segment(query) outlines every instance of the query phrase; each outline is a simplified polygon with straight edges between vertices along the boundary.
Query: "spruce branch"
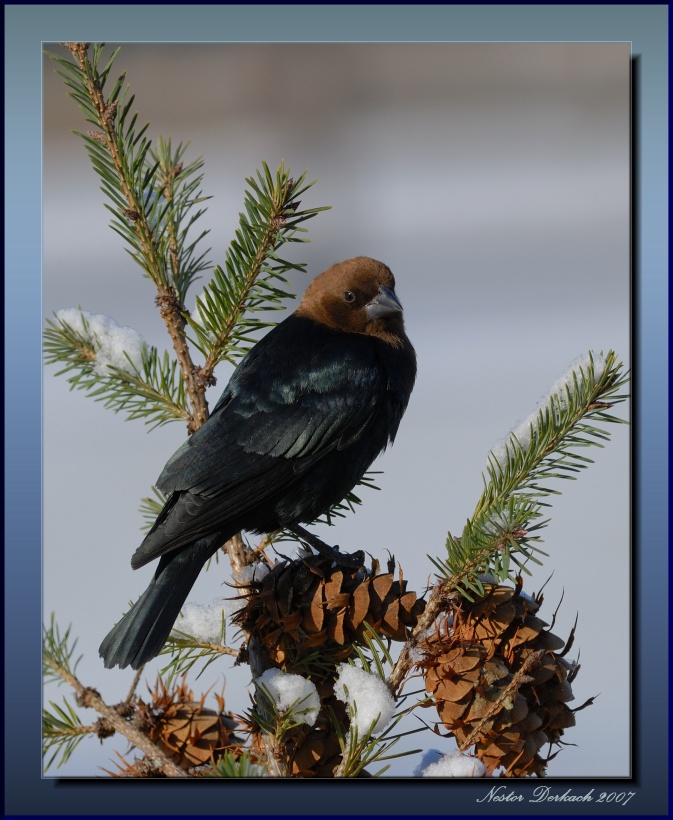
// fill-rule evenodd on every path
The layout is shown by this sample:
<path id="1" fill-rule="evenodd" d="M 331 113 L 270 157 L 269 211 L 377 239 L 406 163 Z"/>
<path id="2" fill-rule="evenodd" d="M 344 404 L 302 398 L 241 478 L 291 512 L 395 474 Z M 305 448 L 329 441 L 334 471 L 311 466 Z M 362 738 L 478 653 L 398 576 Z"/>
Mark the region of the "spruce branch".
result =
<path id="1" fill-rule="evenodd" d="M 82 656 L 74 657 L 77 639 L 71 640 L 70 633 L 71 629 L 70 625 L 62 635 L 57 623 L 53 612 L 50 617 L 49 626 L 44 628 L 43 641 L 43 676 L 46 681 L 60 683 L 64 673 L 74 676 Z"/>
<path id="2" fill-rule="evenodd" d="M 321 705 L 319 693 L 315 685 L 309 680 L 293 673 L 289 674 L 280 669 L 269 669 L 254 679 L 255 693 L 252 707 L 248 714 L 248 722 L 258 728 L 253 733 L 254 744 L 261 750 L 273 776 L 289 776 L 291 760 L 291 749 L 297 737 L 288 740 L 287 734 L 305 724 L 312 728 L 319 716 Z"/>
<path id="3" fill-rule="evenodd" d="M 263 172 L 246 179 L 249 189 L 245 193 L 244 212 L 239 215 L 239 227 L 227 252 L 224 267 L 216 266 L 212 278 L 196 301 L 196 309 L 188 319 L 194 338 L 194 344 L 207 359 L 200 376 L 209 381 L 218 362 L 225 360 L 235 364 L 256 341 L 252 334 L 275 323 L 256 318 L 255 313 L 284 309 L 283 301 L 294 295 L 287 291 L 286 274 L 292 270 L 305 272 L 305 264 L 291 263 L 277 254 L 286 243 L 307 241 L 297 235 L 307 231 L 299 225 L 327 208 L 299 209 L 299 199 L 315 182 L 305 183 L 306 171 L 295 181 L 282 162 L 273 176 L 267 164 L 263 162 Z"/>
<path id="4" fill-rule="evenodd" d="M 396 759 L 421 752 L 420 748 L 394 753 L 390 753 L 402 736 L 413 733 L 407 732 L 395 735 L 391 734 L 403 717 L 403 713 L 396 715 L 388 727 L 378 735 L 372 734 L 378 718 L 373 720 L 369 730 L 361 734 L 355 724 L 357 717 L 357 706 L 349 704 L 348 709 L 351 725 L 346 733 L 339 724 L 333 710 L 329 709 L 333 727 L 338 737 L 342 752 L 342 759 L 335 773 L 335 778 L 352 778 L 360 776 L 368 766 L 388 760 Z M 389 769 L 389 763 L 369 776 L 380 777 Z"/>
<path id="5" fill-rule="evenodd" d="M 43 708 L 42 730 L 43 742 L 43 758 L 52 752 L 51 756 L 44 765 L 45 774 L 58 758 L 58 768 L 66 763 L 82 739 L 93 734 L 97 733 L 96 726 L 84 726 L 79 717 L 68 700 L 64 698 L 63 708 L 50 700 L 52 711 Z"/>
<path id="6" fill-rule="evenodd" d="M 547 486 L 547 479 L 573 478 L 593 461 L 574 451 L 591 446 L 602 447 L 601 441 L 610 440 L 609 432 L 595 424 L 626 422 L 605 412 L 628 397 L 620 392 L 629 379 L 613 350 L 604 356 L 591 353 L 566 371 L 531 416 L 490 454 L 483 492 L 460 537 L 447 535 L 447 558 L 429 558 L 438 570 L 439 579 L 430 592 L 424 611 L 403 648 L 388 679 L 388 684 L 394 695 L 399 691 L 412 667 L 414 649 L 441 612 L 458 605 L 461 596 L 470 600 L 484 595 L 484 582 L 514 580 L 519 571 L 527 572 L 526 561 L 540 563 L 539 556 L 546 555 L 536 544 L 540 540 L 536 533 L 549 522 L 542 518 L 542 508 L 550 506 L 542 499 L 559 491 Z"/>
<path id="7" fill-rule="evenodd" d="M 256 692 L 255 705 L 250 711 L 250 715 L 258 727 L 266 734 L 273 737 L 273 742 L 279 751 L 287 733 L 305 722 L 301 718 L 310 712 L 316 711 L 306 705 L 307 698 L 299 697 L 285 708 L 280 709 L 273 694 L 260 680 L 256 678 L 255 682 Z"/>
<path id="8" fill-rule="evenodd" d="M 84 140 L 94 169 L 99 175 L 112 217 L 111 227 L 126 241 L 130 254 L 157 288 L 156 303 L 172 341 L 189 404 L 188 432 L 195 432 L 209 416 L 205 388 L 215 383 L 214 369 L 222 359 L 235 363 L 256 341 L 251 334 L 272 324 L 251 314 L 283 308 L 282 300 L 293 296 L 285 289 L 287 272 L 306 268 L 281 258 L 277 253 L 285 243 L 306 241 L 298 235 L 307 231 L 300 225 L 325 208 L 301 209 L 299 197 L 314 183 L 305 183 L 305 172 L 295 181 L 281 162 L 274 178 L 265 162 L 262 171 L 247 180 L 250 190 L 246 192 L 239 228 L 227 253 L 224 268 L 218 266 L 198 302 L 194 317 L 185 308 L 186 292 L 200 272 L 211 267 L 199 245 L 208 230 L 191 239 L 191 229 L 205 211 L 197 206 L 208 199 L 200 192 L 202 159 L 185 165 L 186 144 L 173 149 L 170 140 L 158 139 L 156 149 L 145 135 L 148 124 L 136 132 L 137 114 L 131 115 L 134 100 L 122 74 L 107 97 L 104 89 L 118 50 L 101 70 L 103 44 L 69 43 L 73 61 L 48 53 L 61 69 L 56 72 L 65 80 L 69 93 L 85 114 L 85 119 L 99 130 L 79 134 Z M 204 367 L 194 363 L 187 340 L 188 323 L 206 360 Z"/>
<path id="9" fill-rule="evenodd" d="M 145 532 L 149 530 L 154 524 L 158 516 L 161 512 L 166 502 L 168 497 L 154 486 L 151 489 L 153 496 L 142 498 L 140 504 L 139 511 L 144 520 L 141 530 Z"/>
<path id="10" fill-rule="evenodd" d="M 155 212 L 151 218 L 160 226 L 164 221 L 163 230 L 157 232 L 160 243 L 160 250 L 169 261 L 169 279 L 180 304 L 184 305 L 188 289 L 202 271 L 210 269 L 211 263 L 206 259 L 210 249 L 200 252 L 199 244 L 210 231 L 204 229 L 195 239 L 191 239 L 190 230 L 205 212 L 205 208 L 196 207 L 212 197 L 205 197 L 200 189 L 204 174 L 198 173 L 204 165 L 202 157 L 185 166 L 184 156 L 190 144 L 180 144 L 173 150 L 171 140 L 159 136 L 156 149 L 150 149 L 150 157 L 158 166 L 158 189 L 152 192 L 150 203 Z"/>
<path id="11" fill-rule="evenodd" d="M 414 651 L 427 632 L 432 626 L 441 612 L 458 601 L 459 597 L 457 593 L 450 590 L 448 581 L 440 579 L 432 588 L 429 595 L 424 609 L 412 631 L 411 636 L 404 644 L 386 682 L 393 695 L 396 699 L 408 675 L 414 664 L 413 655 Z"/>
<path id="12" fill-rule="evenodd" d="M 480 575 L 499 582 L 513 580 L 521 572 L 528 572 L 527 563 L 541 563 L 540 556 L 547 555 L 536 545 L 541 539 L 537 533 L 549 523 L 541 511 L 550 505 L 544 499 L 560 491 L 548 485 L 555 479 L 573 479 L 593 461 L 576 451 L 590 447 L 602 447 L 611 435 L 602 425 L 626 421 L 605 412 L 628 397 L 620 392 L 629 379 L 613 350 L 604 355 L 591 352 L 574 363 L 557 381 L 535 411 L 489 454 L 484 490 L 460 537 L 448 534 L 446 559 L 431 559 L 448 585 L 470 600 L 484 592 Z"/>
<path id="13" fill-rule="evenodd" d="M 70 310 L 56 313 L 54 321 L 47 319 L 44 334 L 45 363 L 63 366 L 54 375 L 69 373 L 68 382 L 71 388 L 84 390 L 87 395 L 115 412 L 125 411 L 129 419 L 141 418 L 153 427 L 177 420 L 189 420 L 190 414 L 187 405 L 183 382 L 177 376 L 177 363 L 165 351 L 162 357 L 155 348 L 144 344 L 115 358 L 118 364 L 111 364 L 105 346 L 96 329 L 104 317 L 91 316 L 80 309 L 78 313 Z M 116 325 L 109 319 L 108 324 Z"/>
<path id="14" fill-rule="evenodd" d="M 311 522 L 310 526 L 324 524 L 328 526 L 336 526 L 338 519 L 345 518 L 348 514 L 355 513 L 364 502 L 354 490 L 358 487 L 380 491 L 380 487 L 375 484 L 372 476 L 382 475 L 384 471 L 376 471 L 368 470 L 358 482 L 355 488 L 348 493 L 342 500 L 334 505 L 323 514 Z M 287 529 L 268 534 L 259 546 L 258 550 L 275 543 L 290 542 L 301 544 L 301 540 L 297 534 Z M 322 543 L 316 536 L 311 536 L 313 541 Z"/>
<path id="15" fill-rule="evenodd" d="M 547 398 L 542 400 L 536 411 L 513 432 L 503 446 L 494 449 L 489 455 L 488 473 L 489 479 L 475 510 L 475 516 L 501 503 L 512 495 L 535 500 L 560 492 L 538 483 L 553 478 L 570 479 L 594 461 L 574 451 L 587 447 L 604 447 L 599 441 L 610 441 L 610 432 L 589 422 L 623 424 L 628 422 L 605 412 L 629 397 L 619 392 L 628 381 L 628 376 L 614 351 L 610 350 L 605 356 L 591 351 L 568 369 L 553 386 Z"/>
<path id="16" fill-rule="evenodd" d="M 267 766 L 254 759 L 251 753 L 247 751 L 242 754 L 236 755 L 228 751 L 212 766 L 210 771 L 205 772 L 204 777 L 239 778 L 262 777 L 267 776 Z"/>
<path id="17" fill-rule="evenodd" d="M 111 92 L 106 96 L 105 91 L 110 71 L 120 49 L 115 50 L 104 68 L 99 69 L 105 44 L 70 43 L 67 47 L 73 56 L 75 62 L 47 52 L 48 56 L 62 68 L 58 72 L 70 90 L 69 95 L 83 111 L 86 121 L 101 130 L 85 133 L 76 132 L 85 142 L 92 165 L 101 178 L 102 189 L 113 205 L 106 205 L 113 215 L 113 227 L 131 246 L 131 253 L 157 287 L 169 287 L 165 261 L 155 240 L 145 207 L 144 194 L 155 186 L 158 164 L 148 165 L 147 159 L 151 143 L 144 135 L 149 123 L 136 133 L 137 113 L 128 119 L 135 98 L 129 95 L 129 86 L 124 87 L 125 73 L 119 76 Z"/>
<path id="18" fill-rule="evenodd" d="M 349 513 L 355 513 L 357 507 L 362 505 L 362 500 L 352 489 L 342 501 L 338 503 L 317 519 L 311 524 L 318 524 L 323 523 L 329 526 L 335 526 L 337 522 L 333 519 L 344 518 Z M 381 475 L 383 471 L 376 471 L 368 470 L 355 486 L 380 491 L 380 487 L 375 484 L 372 476 Z"/>
<path id="19" fill-rule="evenodd" d="M 196 677 L 197 680 L 209 666 L 224 655 L 231 656 L 237 658 L 240 654 L 240 649 L 228 646 L 222 642 L 218 643 L 200 640 L 189 633 L 178 629 L 174 627 L 165 645 L 158 656 L 170 655 L 170 661 L 160 671 L 160 676 L 165 677 L 169 685 L 176 679 L 185 675 L 190 672 L 197 662 L 203 662 L 203 666 Z M 225 614 L 223 610 L 222 615 L 222 638 L 224 638 L 225 624 Z"/>
<path id="20" fill-rule="evenodd" d="M 109 95 L 105 96 L 106 81 L 119 50 L 115 52 L 101 71 L 100 66 L 104 44 L 67 44 L 75 62 L 48 53 L 63 70 L 57 71 L 70 90 L 69 94 L 84 112 L 86 120 L 100 130 L 78 133 L 84 140 L 94 169 L 100 176 L 102 189 L 111 202 L 105 206 L 112 214 L 112 228 L 129 244 L 129 252 L 157 288 L 157 304 L 172 341 L 191 408 L 187 427 L 191 433 L 202 425 L 208 417 L 205 389 L 209 381 L 193 361 L 185 337 L 186 322 L 181 296 L 198 271 L 208 266 L 203 253 L 195 257 L 197 240 L 185 247 L 187 230 L 203 212 L 188 213 L 204 198 L 197 191 L 201 177 L 187 181 L 200 167 L 200 159 L 186 168 L 180 165 L 185 146 L 181 146 L 172 154 L 169 143 L 161 142 L 155 154 L 151 150 L 151 141 L 144 136 L 148 123 L 136 133 L 137 114 L 130 115 L 134 100 L 124 85 L 125 75 L 120 76 Z M 180 230 L 178 220 L 187 220 L 187 227 Z"/>
<path id="21" fill-rule="evenodd" d="M 73 657 L 76 641 L 70 644 L 70 626 L 62 636 L 52 614 L 49 627 L 44 629 L 43 648 L 43 675 L 45 679 L 67 682 L 75 692 L 78 705 L 87 708 L 93 708 L 104 720 L 108 728 L 120 732 L 135 746 L 142 751 L 155 771 L 173 777 L 187 777 L 186 773 L 169 759 L 147 736 L 117 711 L 105 703 L 101 696 L 95 689 L 84 686 L 76 676 L 74 671 L 78 662 L 73 663 Z M 76 714 L 58 710 L 61 721 L 72 729 L 70 737 L 76 737 L 75 727 L 80 724 Z M 54 745 L 56 724 L 53 714 L 48 720 L 47 734 L 45 738 L 45 744 L 48 748 Z M 65 730 L 62 726 L 60 749 L 69 755 L 74 747 L 65 740 Z"/>
<path id="22" fill-rule="evenodd" d="M 260 757 L 267 768 L 269 775 L 273 777 L 289 777 L 290 763 L 283 745 L 283 738 L 286 733 L 299 725 L 292 717 L 292 711 L 282 714 L 276 709 L 271 696 L 262 685 L 256 684 L 256 705 L 249 712 L 249 721 L 260 728 L 256 739 Z"/>
<path id="23" fill-rule="evenodd" d="M 373 667 L 381 680 L 386 680 L 385 666 L 394 667 L 394 663 L 390 650 L 391 640 L 385 641 L 382 635 L 373 628 L 366 620 L 363 624 L 364 631 L 363 636 L 364 647 L 355 643 L 354 649 L 359 659 L 361 668 L 368 672 L 373 673 Z"/>
<path id="24" fill-rule="evenodd" d="M 161 315 L 165 322 L 175 350 L 192 409 L 188 424 L 188 433 L 193 433 L 203 425 L 208 418 L 209 412 L 205 394 L 206 387 L 214 382 L 213 374 L 205 375 L 202 367 L 194 364 L 188 347 L 185 330 L 186 326 L 186 320 L 175 290 L 172 286 L 166 288 L 159 286 L 156 301 Z"/>

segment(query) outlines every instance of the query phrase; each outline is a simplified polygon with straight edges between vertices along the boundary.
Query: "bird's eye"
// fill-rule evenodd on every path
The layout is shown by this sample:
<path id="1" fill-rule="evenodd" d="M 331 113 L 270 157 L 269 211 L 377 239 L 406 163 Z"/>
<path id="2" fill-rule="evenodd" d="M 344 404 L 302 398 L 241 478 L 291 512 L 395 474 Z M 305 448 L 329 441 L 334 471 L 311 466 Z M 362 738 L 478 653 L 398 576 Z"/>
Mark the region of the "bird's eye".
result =
<path id="1" fill-rule="evenodd" d="M 346 291 L 344 294 L 344 300 L 348 303 L 352 303 L 355 299 L 355 294 L 351 291 Z"/>

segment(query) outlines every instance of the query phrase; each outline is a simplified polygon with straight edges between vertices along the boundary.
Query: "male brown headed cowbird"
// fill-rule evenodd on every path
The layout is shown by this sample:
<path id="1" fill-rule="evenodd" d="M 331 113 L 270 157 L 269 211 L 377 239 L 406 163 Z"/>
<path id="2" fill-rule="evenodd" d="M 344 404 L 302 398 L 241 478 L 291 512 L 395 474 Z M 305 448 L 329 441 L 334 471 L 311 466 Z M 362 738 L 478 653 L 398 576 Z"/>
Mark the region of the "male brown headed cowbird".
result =
<path id="1" fill-rule="evenodd" d="M 361 256 L 330 267 L 310 284 L 299 307 L 252 348 L 239 365 L 208 420 L 171 456 L 156 485 L 170 497 L 131 561 L 134 570 L 159 557 L 158 568 L 148 588 L 103 641 L 99 650 L 106 667 L 131 665 L 135 669 L 159 654 L 195 581 L 206 561 L 239 530 L 264 533 L 313 521 L 348 494 L 380 452 L 393 441 L 416 379 L 416 356 L 403 328 L 402 307 L 394 292 L 395 280 L 386 264 Z"/>

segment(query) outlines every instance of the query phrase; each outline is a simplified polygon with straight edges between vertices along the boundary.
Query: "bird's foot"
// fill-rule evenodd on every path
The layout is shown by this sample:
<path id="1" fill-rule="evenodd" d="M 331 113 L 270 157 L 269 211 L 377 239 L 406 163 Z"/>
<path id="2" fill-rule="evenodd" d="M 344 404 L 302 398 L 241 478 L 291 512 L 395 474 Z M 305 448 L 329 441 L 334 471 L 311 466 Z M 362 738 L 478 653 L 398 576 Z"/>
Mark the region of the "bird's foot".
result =
<path id="1" fill-rule="evenodd" d="M 315 549 L 321 556 L 329 558 L 339 566 L 347 568 L 354 568 L 358 569 L 364 566 L 364 562 L 365 556 L 363 551 L 359 550 L 353 553 L 341 553 L 338 546 L 330 546 L 304 528 L 299 525 L 295 525 L 286 528 L 304 542 Z"/>

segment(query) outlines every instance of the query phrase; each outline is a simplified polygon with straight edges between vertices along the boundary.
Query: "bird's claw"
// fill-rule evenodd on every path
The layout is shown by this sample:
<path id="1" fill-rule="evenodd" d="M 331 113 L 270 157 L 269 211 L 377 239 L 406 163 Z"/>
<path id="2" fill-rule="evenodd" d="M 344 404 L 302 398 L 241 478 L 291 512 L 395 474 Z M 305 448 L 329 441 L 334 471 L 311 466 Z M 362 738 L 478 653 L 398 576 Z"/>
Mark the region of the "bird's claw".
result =
<path id="1" fill-rule="evenodd" d="M 341 553 L 338 546 L 336 544 L 332 549 L 332 558 L 337 565 L 342 567 L 360 569 L 364 567 L 365 556 L 364 551 L 360 550 L 352 553 Z"/>
<path id="2" fill-rule="evenodd" d="M 353 553 L 342 553 L 337 546 L 330 546 L 304 528 L 298 525 L 287 528 L 305 543 L 314 548 L 322 557 L 329 558 L 339 567 L 360 569 L 364 567 L 365 556 L 364 551 L 360 550 Z"/>

